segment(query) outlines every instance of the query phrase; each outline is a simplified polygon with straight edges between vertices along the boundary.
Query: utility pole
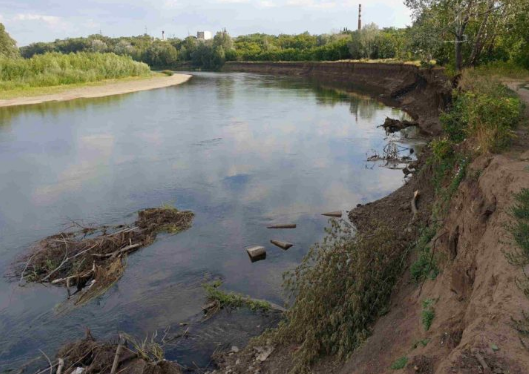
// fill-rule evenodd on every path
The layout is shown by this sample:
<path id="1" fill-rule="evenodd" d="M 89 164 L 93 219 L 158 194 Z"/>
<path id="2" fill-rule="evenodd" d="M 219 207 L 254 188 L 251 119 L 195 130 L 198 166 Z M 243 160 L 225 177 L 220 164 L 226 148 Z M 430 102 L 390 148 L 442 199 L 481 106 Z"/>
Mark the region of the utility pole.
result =
<path id="1" fill-rule="evenodd" d="M 362 6 L 363 5 L 359 4 L 359 8 L 358 23 L 358 30 L 360 31 L 362 28 Z"/>

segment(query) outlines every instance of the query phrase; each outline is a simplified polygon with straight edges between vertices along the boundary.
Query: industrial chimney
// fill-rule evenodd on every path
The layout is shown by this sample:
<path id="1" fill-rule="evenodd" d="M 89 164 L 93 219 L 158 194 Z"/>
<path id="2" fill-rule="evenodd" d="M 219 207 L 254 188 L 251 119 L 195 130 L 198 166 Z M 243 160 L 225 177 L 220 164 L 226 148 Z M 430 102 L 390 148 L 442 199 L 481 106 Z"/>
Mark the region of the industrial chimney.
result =
<path id="1" fill-rule="evenodd" d="M 359 7 L 358 24 L 358 30 L 360 31 L 362 28 L 362 17 L 361 19 L 362 13 L 362 6 L 360 3 Z"/>
<path id="2" fill-rule="evenodd" d="M 165 31 L 162 31 L 162 40 L 165 40 Z"/>

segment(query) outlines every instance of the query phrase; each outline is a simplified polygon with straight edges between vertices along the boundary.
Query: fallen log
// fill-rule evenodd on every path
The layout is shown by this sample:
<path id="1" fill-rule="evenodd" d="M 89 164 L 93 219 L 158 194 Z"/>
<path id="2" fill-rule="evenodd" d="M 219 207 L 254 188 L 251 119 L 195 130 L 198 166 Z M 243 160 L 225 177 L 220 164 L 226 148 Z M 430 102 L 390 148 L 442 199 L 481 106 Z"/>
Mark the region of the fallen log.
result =
<path id="1" fill-rule="evenodd" d="M 274 240 L 271 240 L 271 243 L 284 250 L 288 250 L 289 248 L 293 247 L 293 244 L 286 242 Z"/>
<path id="2" fill-rule="evenodd" d="M 246 250 L 253 264 L 254 261 L 255 262 L 266 259 L 266 250 L 264 247 L 260 246 L 255 246 L 257 247 L 253 247 L 246 249 Z"/>
<path id="3" fill-rule="evenodd" d="M 332 217 L 341 218 L 343 214 L 343 212 L 341 211 L 335 211 L 333 212 L 324 213 L 322 214 L 323 216 Z"/>
<path id="4" fill-rule="evenodd" d="M 281 224 L 279 225 L 274 225 L 266 227 L 269 229 L 296 229 L 297 227 L 297 225 L 295 224 Z"/>

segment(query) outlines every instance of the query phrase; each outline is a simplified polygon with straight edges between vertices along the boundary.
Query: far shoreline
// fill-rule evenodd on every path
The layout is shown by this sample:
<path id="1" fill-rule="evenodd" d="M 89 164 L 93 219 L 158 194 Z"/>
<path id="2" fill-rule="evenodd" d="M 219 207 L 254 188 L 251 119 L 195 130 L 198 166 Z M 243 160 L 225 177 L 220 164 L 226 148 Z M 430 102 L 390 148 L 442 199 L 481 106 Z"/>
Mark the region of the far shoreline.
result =
<path id="1" fill-rule="evenodd" d="M 182 84 L 188 81 L 192 76 L 187 74 L 175 74 L 171 76 L 157 76 L 145 79 L 140 78 L 131 80 L 117 80 L 109 83 L 103 82 L 94 82 L 93 85 L 75 86 L 75 88 L 68 88 L 68 86 L 58 87 L 60 91 L 55 93 L 29 96 L 24 96 L 7 99 L 0 99 L 0 107 L 7 107 L 38 104 L 46 102 L 61 101 L 68 101 L 77 99 L 94 98 L 125 94 L 168 87 Z"/>

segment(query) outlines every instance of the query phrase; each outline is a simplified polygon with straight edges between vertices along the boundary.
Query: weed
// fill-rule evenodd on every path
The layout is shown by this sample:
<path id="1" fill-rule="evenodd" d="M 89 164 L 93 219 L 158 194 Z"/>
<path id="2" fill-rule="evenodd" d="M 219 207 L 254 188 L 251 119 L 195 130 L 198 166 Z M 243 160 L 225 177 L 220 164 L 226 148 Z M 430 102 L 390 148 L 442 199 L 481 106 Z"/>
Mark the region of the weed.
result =
<path id="1" fill-rule="evenodd" d="M 435 258 L 431 252 L 429 244 L 435 235 L 437 230 L 435 226 L 431 226 L 423 229 L 420 236 L 415 245 L 415 251 L 417 252 L 418 256 L 417 260 L 412 264 L 410 269 L 412 278 L 417 282 L 419 282 L 425 279 L 435 279 L 439 273 Z"/>
<path id="2" fill-rule="evenodd" d="M 216 304 L 211 308 L 217 311 L 222 308 L 235 308 L 246 307 L 253 311 L 268 312 L 271 308 L 270 303 L 262 300 L 257 300 L 232 292 L 228 293 L 219 289 L 222 284 L 221 280 L 204 284 L 203 287 L 207 293 L 207 297 L 209 301 Z"/>
<path id="3" fill-rule="evenodd" d="M 426 347 L 430 341 L 430 339 L 426 338 L 428 339 L 425 339 L 419 340 L 414 343 L 412 348 L 415 349 L 417 349 L 419 346 Z"/>
<path id="4" fill-rule="evenodd" d="M 431 299 L 427 299 L 422 301 L 422 309 L 421 318 L 424 329 L 427 331 L 430 329 L 432 324 L 435 317 L 435 311 L 433 306 L 435 302 L 435 300 Z"/>
<path id="5" fill-rule="evenodd" d="M 173 76 L 174 74 L 174 72 L 170 70 L 164 70 L 160 72 L 168 76 Z"/>
<path id="6" fill-rule="evenodd" d="M 400 370 L 405 368 L 408 362 L 408 358 L 404 356 L 396 360 L 390 367 L 390 369 L 395 370 Z"/>

